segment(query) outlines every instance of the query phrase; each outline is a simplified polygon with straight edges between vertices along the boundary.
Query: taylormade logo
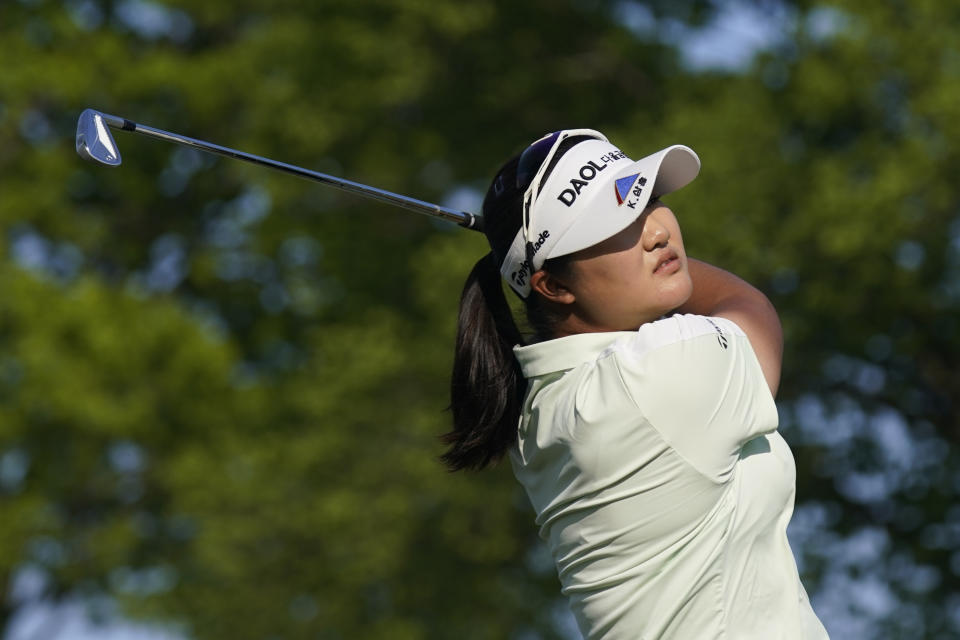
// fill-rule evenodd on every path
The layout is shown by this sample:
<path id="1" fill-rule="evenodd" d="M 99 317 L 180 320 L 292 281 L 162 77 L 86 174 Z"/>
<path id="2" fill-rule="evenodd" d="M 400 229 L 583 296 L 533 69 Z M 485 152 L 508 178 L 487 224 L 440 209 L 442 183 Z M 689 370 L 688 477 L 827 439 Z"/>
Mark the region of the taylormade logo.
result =
<path id="1" fill-rule="evenodd" d="M 729 345 L 728 340 L 725 334 L 722 330 L 714 321 L 709 318 L 705 318 L 709 324 L 711 324 L 717 334 L 717 338 L 718 342 L 723 349 L 727 349 Z"/>
<path id="2" fill-rule="evenodd" d="M 570 188 L 564 188 L 556 198 L 568 207 L 572 206 L 575 202 L 582 189 L 586 187 L 600 172 L 606 169 L 608 164 L 626 157 L 622 152 L 617 151 L 613 151 L 603 155 L 599 159 L 600 165 L 597 160 L 592 160 L 583 165 L 578 172 L 579 178 L 575 177 L 569 180 Z"/>
<path id="3" fill-rule="evenodd" d="M 514 283 L 522 287 L 526 286 L 526 279 L 533 273 L 533 266 L 529 259 L 524 259 L 520 266 L 520 269 L 511 273 L 510 276 Z M 536 240 L 532 244 L 533 251 L 531 257 L 536 255 L 545 242 L 550 236 L 549 231 L 545 230 L 539 234 Z"/>

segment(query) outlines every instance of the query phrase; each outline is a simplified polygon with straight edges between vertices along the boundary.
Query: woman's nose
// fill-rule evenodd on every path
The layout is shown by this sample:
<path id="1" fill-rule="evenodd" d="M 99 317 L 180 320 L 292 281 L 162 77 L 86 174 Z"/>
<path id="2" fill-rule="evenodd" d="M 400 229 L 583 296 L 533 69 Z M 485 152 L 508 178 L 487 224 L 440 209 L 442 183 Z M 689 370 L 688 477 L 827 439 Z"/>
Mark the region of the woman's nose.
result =
<path id="1" fill-rule="evenodd" d="M 650 251 L 667 244 L 670 239 L 670 230 L 652 215 L 648 215 L 645 222 L 642 236 L 644 249 Z"/>

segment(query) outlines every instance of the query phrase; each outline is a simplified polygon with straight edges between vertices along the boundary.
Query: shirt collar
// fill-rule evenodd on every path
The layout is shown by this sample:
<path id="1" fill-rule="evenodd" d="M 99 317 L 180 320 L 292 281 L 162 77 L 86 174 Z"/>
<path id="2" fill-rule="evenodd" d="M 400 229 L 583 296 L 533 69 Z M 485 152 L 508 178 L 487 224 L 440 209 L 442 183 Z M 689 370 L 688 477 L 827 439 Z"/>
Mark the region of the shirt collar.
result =
<path id="1" fill-rule="evenodd" d="M 526 378 L 531 378 L 551 373 L 572 369 L 586 362 L 592 361 L 620 337 L 634 332 L 612 332 L 588 333 L 571 335 L 525 346 L 514 346 L 514 353 Z"/>

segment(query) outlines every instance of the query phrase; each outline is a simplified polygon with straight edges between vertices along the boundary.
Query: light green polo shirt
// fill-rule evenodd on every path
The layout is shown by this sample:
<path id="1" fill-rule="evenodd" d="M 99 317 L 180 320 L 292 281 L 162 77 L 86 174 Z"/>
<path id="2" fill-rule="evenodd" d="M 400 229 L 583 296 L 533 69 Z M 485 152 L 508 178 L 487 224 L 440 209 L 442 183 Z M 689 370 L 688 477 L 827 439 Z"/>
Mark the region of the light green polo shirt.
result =
<path id="1" fill-rule="evenodd" d="M 536 513 L 536 523 L 554 558 L 562 587 L 584 636 L 591 640 L 652 640 L 656 638 L 758 640 L 828 638 L 809 603 L 785 534 L 794 504 L 795 468 L 791 451 L 777 432 L 777 409 L 745 333 L 726 319 L 679 315 L 644 325 L 638 331 L 574 335 L 514 349 L 529 384 L 515 449 L 509 454 L 515 475 L 525 488 Z"/>

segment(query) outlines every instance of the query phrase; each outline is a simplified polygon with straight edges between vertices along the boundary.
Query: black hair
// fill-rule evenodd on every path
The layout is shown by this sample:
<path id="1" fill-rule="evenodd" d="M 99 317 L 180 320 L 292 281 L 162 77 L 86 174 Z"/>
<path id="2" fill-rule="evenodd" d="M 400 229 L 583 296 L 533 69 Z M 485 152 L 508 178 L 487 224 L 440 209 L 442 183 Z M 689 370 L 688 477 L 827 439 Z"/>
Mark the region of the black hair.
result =
<path id="1" fill-rule="evenodd" d="M 522 197 L 528 185 L 517 182 L 519 155 L 506 162 L 497 174 L 486 194 L 482 208 L 485 232 L 492 251 L 475 263 L 467 279 L 461 296 L 451 386 L 451 406 L 453 430 L 441 436 L 449 449 L 440 457 L 450 470 L 481 469 L 501 459 L 517 438 L 517 428 L 527 383 L 513 352 L 513 347 L 526 342 L 513 317 L 503 289 L 500 266 L 522 223 Z M 561 317 L 554 306 L 548 303 L 535 290 L 523 301 L 534 341 L 552 338 Z M 548 259 L 541 268 L 555 275 L 568 275 L 569 256 Z M 565 150 L 587 138 L 579 136 L 562 141 L 547 174 Z"/>

